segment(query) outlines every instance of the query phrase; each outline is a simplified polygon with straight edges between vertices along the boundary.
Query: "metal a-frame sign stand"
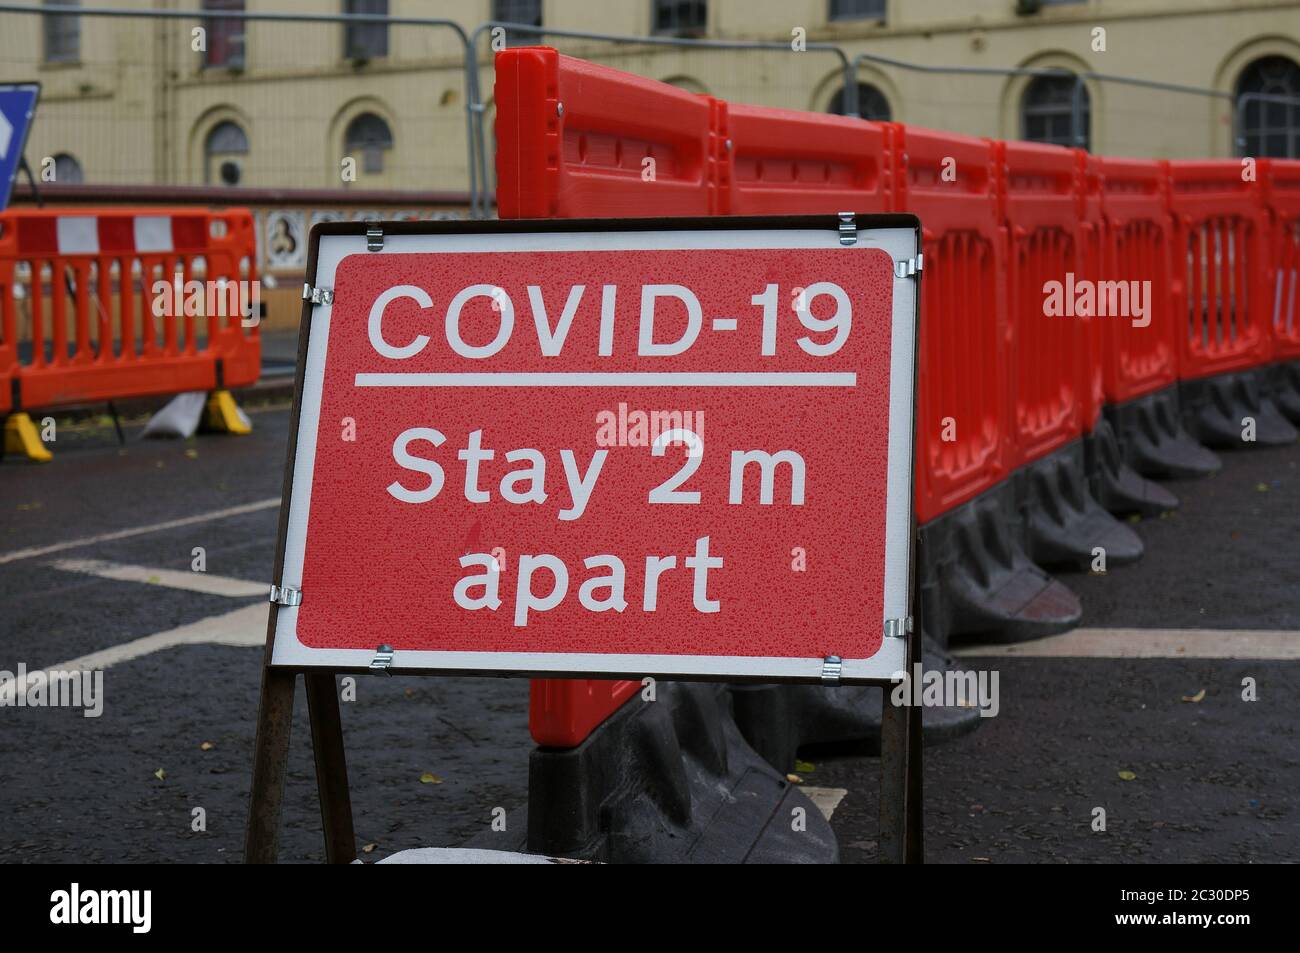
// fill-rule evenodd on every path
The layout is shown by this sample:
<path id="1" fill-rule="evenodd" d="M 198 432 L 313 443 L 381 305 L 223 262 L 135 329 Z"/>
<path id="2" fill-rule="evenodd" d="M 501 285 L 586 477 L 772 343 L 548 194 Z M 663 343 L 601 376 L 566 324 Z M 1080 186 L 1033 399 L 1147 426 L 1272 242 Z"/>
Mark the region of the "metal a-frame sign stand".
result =
<path id="1" fill-rule="evenodd" d="M 898 671 L 910 678 L 921 658 L 921 601 L 917 598 L 915 564 L 919 540 L 912 500 L 915 435 L 915 366 L 919 324 L 920 224 L 913 216 L 858 216 L 843 212 L 837 217 L 817 216 L 746 219 L 684 219 L 479 222 L 336 223 L 316 226 L 311 234 L 288 452 L 257 721 L 245 849 L 246 863 L 276 862 L 297 676 L 304 678 L 327 862 L 348 864 L 357 858 L 336 675 L 345 674 L 483 674 L 555 677 L 640 676 L 644 674 L 682 679 L 814 682 L 882 687 L 880 803 L 880 861 L 917 863 L 923 860 L 921 707 L 915 703 L 909 683 L 908 705 L 896 706 L 890 700 Z M 726 230 L 732 234 L 748 229 L 826 229 L 836 230 L 841 244 L 850 245 L 861 228 L 912 232 L 910 251 L 895 262 L 898 281 L 915 282 L 910 298 L 912 363 L 907 442 L 905 536 L 899 535 L 898 565 L 907 565 L 904 594 L 907 618 L 894 618 L 885 626 L 892 674 L 876 666 L 837 682 L 841 666 L 848 671 L 854 660 L 816 659 L 821 678 L 804 675 L 790 678 L 713 676 L 689 665 L 643 669 L 620 664 L 606 669 L 553 662 L 492 668 L 451 663 L 392 665 L 394 652 L 383 644 L 368 665 L 355 653 L 344 660 L 309 663 L 277 661 L 276 646 L 281 613 L 302 605 L 301 566 L 287 571 L 286 557 L 301 433 L 310 352 L 323 362 L 324 341 L 311 348 L 317 308 L 331 305 L 338 288 L 323 285 L 319 271 L 321 240 L 346 237 L 372 252 L 383 250 L 387 240 L 396 251 L 407 236 L 423 241 L 488 237 L 536 239 L 537 234 L 584 235 L 676 231 L 680 234 Z M 315 387 L 316 404 L 306 414 L 319 414 L 320 382 Z M 412 657 L 435 658 L 433 654 L 411 653 Z"/>

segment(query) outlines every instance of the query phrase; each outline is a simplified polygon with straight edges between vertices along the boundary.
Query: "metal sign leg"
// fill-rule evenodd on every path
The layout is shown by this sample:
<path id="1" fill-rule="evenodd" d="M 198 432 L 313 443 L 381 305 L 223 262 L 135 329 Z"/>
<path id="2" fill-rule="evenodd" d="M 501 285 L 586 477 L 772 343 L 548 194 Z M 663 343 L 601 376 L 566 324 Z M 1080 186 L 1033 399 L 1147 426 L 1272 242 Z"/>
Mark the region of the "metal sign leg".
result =
<path id="1" fill-rule="evenodd" d="M 244 856 L 246 863 L 276 863 L 278 851 L 278 839 L 292 717 L 296 675 L 292 672 L 264 667 L 256 732 L 254 758 Z"/>
<path id="2" fill-rule="evenodd" d="M 337 687 L 335 675 L 327 670 L 304 674 L 327 859 L 328 863 L 350 863 L 357 858 Z"/>
<path id="3" fill-rule="evenodd" d="M 886 686 L 882 691 L 880 810 L 880 860 L 885 863 L 923 863 L 922 756 L 922 706 L 916 703 L 915 692 L 920 687 L 913 684 L 914 665 L 921 660 L 922 622 L 919 599 L 914 599 L 914 624 L 908 638 L 906 674 L 909 680 L 907 688 L 912 704 L 897 706 L 892 703 L 893 688 Z"/>

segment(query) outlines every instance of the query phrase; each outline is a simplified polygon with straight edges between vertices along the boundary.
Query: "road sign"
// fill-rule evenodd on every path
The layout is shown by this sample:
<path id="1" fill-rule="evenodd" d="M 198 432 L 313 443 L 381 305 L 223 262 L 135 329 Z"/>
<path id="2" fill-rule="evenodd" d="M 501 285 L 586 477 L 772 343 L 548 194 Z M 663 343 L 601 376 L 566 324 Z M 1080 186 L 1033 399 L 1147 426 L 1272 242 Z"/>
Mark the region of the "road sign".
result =
<path id="1" fill-rule="evenodd" d="M 271 622 L 274 666 L 360 670 L 711 676 L 774 680 L 883 681 L 904 668 L 910 617 L 913 417 L 918 255 L 917 220 L 900 215 L 819 218 L 384 224 L 382 232 L 336 223 L 313 228 L 302 332 L 304 343 Z"/>
<path id="2" fill-rule="evenodd" d="M 18 84 L 0 84 L 0 212 L 7 208 L 11 195 L 13 185 L 21 165 L 26 138 L 34 116 L 40 88 L 38 83 L 22 83 Z"/>

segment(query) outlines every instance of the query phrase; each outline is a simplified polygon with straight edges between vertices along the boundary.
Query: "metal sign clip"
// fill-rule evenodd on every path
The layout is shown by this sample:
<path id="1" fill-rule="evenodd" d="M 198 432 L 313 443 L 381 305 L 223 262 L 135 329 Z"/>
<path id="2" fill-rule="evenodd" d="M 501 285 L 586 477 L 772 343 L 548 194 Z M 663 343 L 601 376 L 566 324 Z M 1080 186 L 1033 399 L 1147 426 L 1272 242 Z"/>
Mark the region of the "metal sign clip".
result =
<path id="1" fill-rule="evenodd" d="M 379 645 L 376 651 L 376 654 L 369 665 L 369 669 L 372 673 L 377 674 L 391 675 L 390 669 L 393 659 L 393 649 L 388 645 Z"/>
<path id="2" fill-rule="evenodd" d="M 378 223 L 368 225 L 366 233 L 368 251 L 374 252 L 383 250 L 384 240 L 382 228 Z"/>
<path id="3" fill-rule="evenodd" d="M 896 277 L 901 278 L 915 277 L 922 271 L 923 265 L 923 254 L 919 253 L 913 258 L 900 260 L 895 263 L 895 271 Z"/>
<path id="4" fill-rule="evenodd" d="M 283 587 L 272 584 L 270 588 L 269 601 L 280 606 L 293 607 L 299 606 L 302 601 L 302 591 L 292 587 Z"/>
<path id="5" fill-rule="evenodd" d="M 825 684 L 837 684 L 840 680 L 842 669 L 842 658 L 832 655 L 824 658 L 821 676 L 821 681 Z"/>
<path id="6" fill-rule="evenodd" d="M 901 639 L 906 638 L 906 634 L 913 632 L 913 618 L 910 616 L 903 619 L 887 619 L 884 623 L 884 637 L 888 638 Z"/>
<path id="7" fill-rule="evenodd" d="M 313 304 L 332 304 L 334 295 L 333 290 L 328 288 L 316 287 L 304 282 L 302 298 L 306 301 L 310 301 Z"/>
<path id="8" fill-rule="evenodd" d="M 847 246 L 856 244 L 857 240 L 857 230 L 855 214 L 851 212 L 838 212 L 840 245 Z"/>

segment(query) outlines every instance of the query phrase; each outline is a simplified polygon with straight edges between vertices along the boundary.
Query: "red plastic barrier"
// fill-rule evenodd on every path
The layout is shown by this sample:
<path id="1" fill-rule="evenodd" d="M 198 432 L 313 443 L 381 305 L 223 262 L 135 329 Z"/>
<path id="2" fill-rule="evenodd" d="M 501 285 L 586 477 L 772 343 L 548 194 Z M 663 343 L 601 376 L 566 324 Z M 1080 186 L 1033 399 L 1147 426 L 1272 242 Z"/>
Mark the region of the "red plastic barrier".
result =
<path id="1" fill-rule="evenodd" d="M 1136 327 L 1130 319 L 1103 321 L 1105 398 L 1108 403 L 1122 403 L 1173 385 L 1178 375 L 1177 345 L 1180 332 L 1176 304 L 1178 292 L 1171 272 L 1172 226 L 1163 164 L 1155 160 L 1102 158 L 1103 212 L 1106 220 L 1105 279 L 1117 281 L 1150 281 L 1150 322 Z"/>
<path id="2" fill-rule="evenodd" d="M 899 125 L 894 129 L 897 154 L 894 210 L 917 214 L 923 222 L 924 288 L 921 303 L 919 392 L 917 399 L 918 438 L 915 498 L 919 521 L 927 522 L 990 488 L 1007 477 L 1011 448 L 1005 409 L 1008 400 L 1006 311 L 1004 293 L 1005 234 L 998 223 L 994 145 L 988 140 Z"/>
<path id="3" fill-rule="evenodd" d="M 1013 468 L 1040 458 L 1082 435 L 1082 405 L 1077 365 L 1083 338 L 1081 322 L 1067 310 L 1062 316 L 1047 316 L 1047 282 L 1061 282 L 1061 307 L 1073 310 L 1071 282 L 1080 277 L 1079 178 L 1078 160 L 1074 150 L 1024 142 L 1001 142 L 997 143 L 999 208 L 1008 232 L 1008 307 L 1011 318 L 1011 411 L 1016 453 Z"/>
<path id="4" fill-rule="evenodd" d="M 1076 156 L 1078 167 L 1078 189 L 1079 243 L 1077 271 L 1080 276 L 1097 284 L 1109 279 L 1110 262 L 1107 253 L 1107 234 L 1103 211 L 1103 175 L 1101 159 L 1078 149 Z M 1079 317 L 1082 341 L 1078 351 L 1076 363 L 1079 384 L 1081 422 L 1084 433 L 1091 433 L 1100 418 L 1105 397 L 1104 389 L 1105 339 L 1107 325 L 1114 323 L 1117 319 L 1090 314 Z"/>
<path id="5" fill-rule="evenodd" d="M 1272 331 L 1276 359 L 1289 361 L 1300 359 L 1300 160 L 1261 160 L 1259 172 L 1263 185 L 1265 202 L 1270 220 L 1271 260 L 1269 286 L 1271 297 Z"/>
<path id="6" fill-rule="evenodd" d="M 1235 160 L 1171 161 L 1165 163 L 1175 230 L 1174 255 L 1178 308 L 1186 330 L 1180 335 L 1179 375 L 1182 380 L 1242 370 L 1265 363 L 1271 358 L 1270 308 L 1268 269 L 1267 225 L 1259 182 L 1246 176 L 1243 164 Z"/>
<path id="7" fill-rule="evenodd" d="M 720 133 L 731 161 L 721 174 L 726 186 L 722 213 L 740 215 L 808 214 L 848 211 L 879 213 L 890 211 L 894 155 L 891 124 L 765 107 L 719 103 L 716 114 L 723 124 Z"/>
<path id="8" fill-rule="evenodd" d="M 548 47 L 503 50 L 496 58 L 497 209 L 501 218 L 698 216 L 718 213 L 727 200 L 723 183 L 729 163 L 724 138 L 716 134 L 722 105 L 711 98 L 558 54 Z M 627 681 L 540 679 L 531 682 L 529 728 L 537 744 L 573 748 L 636 693 L 639 683 Z M 758 128 L 741 119 L 744 129 Z"/>
<path id="9" fill-rule="evenodd" d="M 244 328 L 233 295 L 214 291 L 213 304 L 227 313 L 209 313 L 206 289 L 201 314 L 185 306 L 185 283 L 195 279 L 212 283 L 224 280 L 231 293 L 239 294 L 239 281 L 255 282 L 255 233 L 251 211 L 237 210 L 215 213 L 190 209 L 10 210 L 0 216 L 0 322 L 7 348 L 18 339 L 19 326 L 24 320 L 29 326 L 30 356 L 13 370 L 21 409 L 36 409 L 129 397 L 214 389 L 219 383 L 232 388 L 255 383 L 260 373 L 260 340 L 256 326 Z M 155 295 L 155 283 L 166 282 L 171 290 L 179 275 L 180 294 Z M 197 340 L 201 322 L 206 322 L 204 345 Z"/>
<path id="10" fill-rule="evenodd" d="M 18 365 L 17 330 L 17 317 L 15 308 L 5 303 L 13 300 L 15 262 L 0 258 L 0 416 L 9 413 L 12 407 L 13 382 L 16 377 Z M 0 220 L 0 240 L 3 239 L 3 220 Z"/>
<path id="11" fill-rule="evenodd" d="M 637 693 L 641 683 L 635 681 L 539 679 L 530 682 L 529 732 L 538 744 L 553 747 L 574 747 L 584 739 L 602 722 Z"/>
<path id="12" fill-rule="evenodd" d="M 496 59 L 496 114 L 498 209 L 501 218 L 695 216 L 719 212 L 719 168 L 726 164 L 724 144 L 714 132 L 715 99 L 565 56 L 543 46 L 502 51 Z"/>

